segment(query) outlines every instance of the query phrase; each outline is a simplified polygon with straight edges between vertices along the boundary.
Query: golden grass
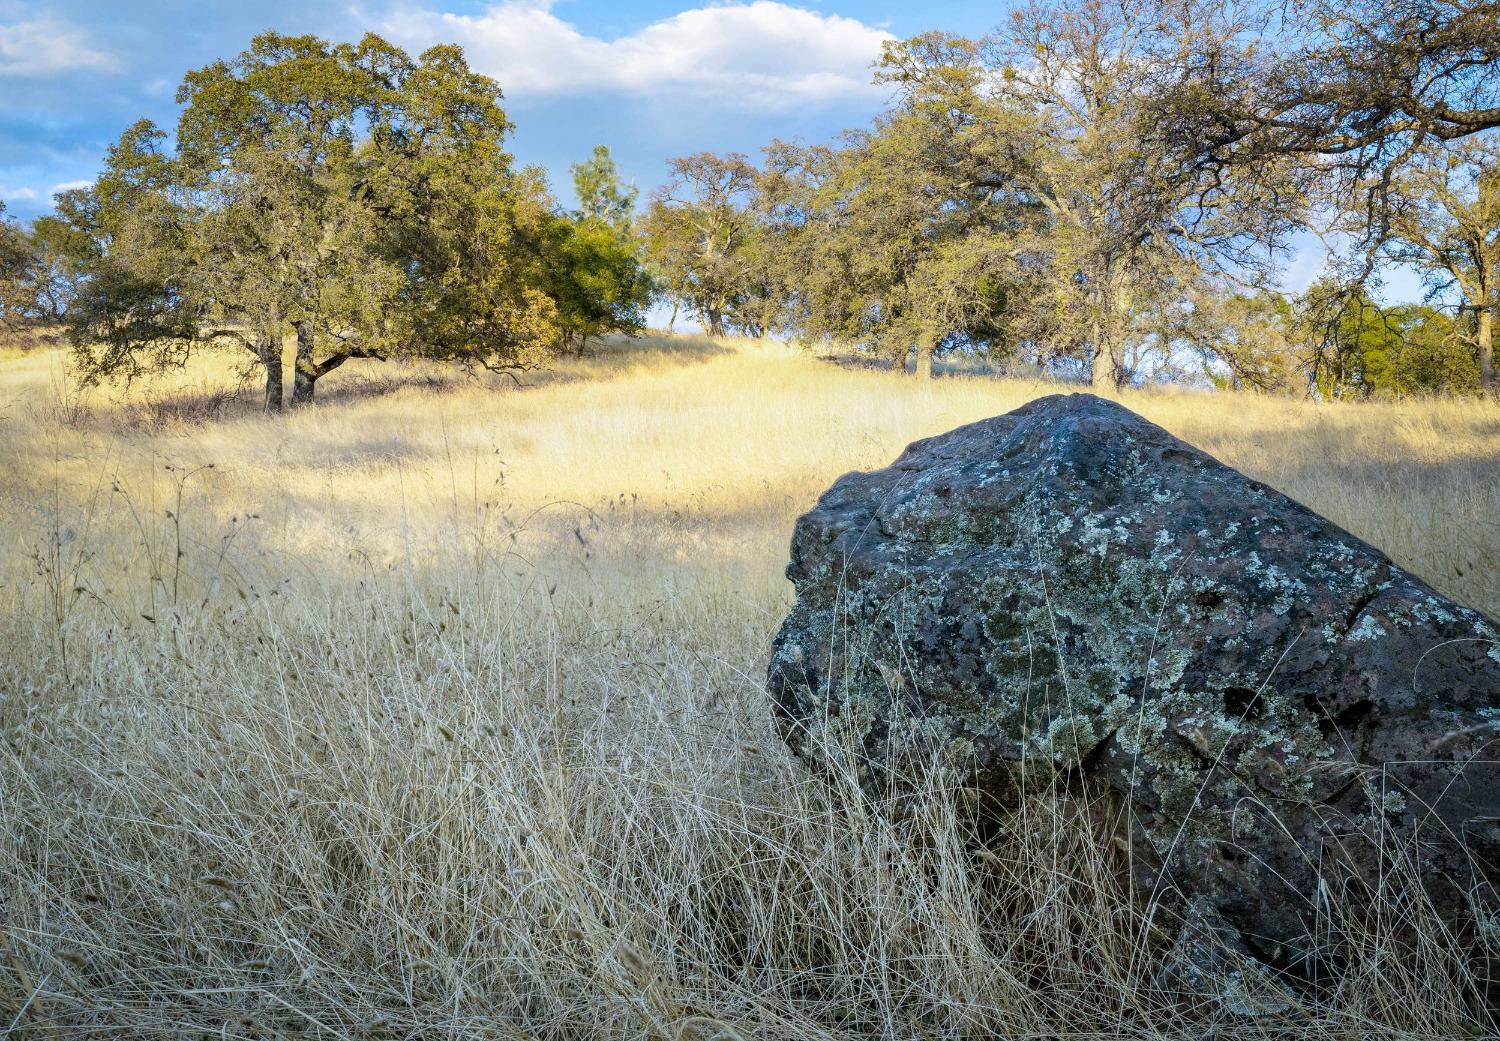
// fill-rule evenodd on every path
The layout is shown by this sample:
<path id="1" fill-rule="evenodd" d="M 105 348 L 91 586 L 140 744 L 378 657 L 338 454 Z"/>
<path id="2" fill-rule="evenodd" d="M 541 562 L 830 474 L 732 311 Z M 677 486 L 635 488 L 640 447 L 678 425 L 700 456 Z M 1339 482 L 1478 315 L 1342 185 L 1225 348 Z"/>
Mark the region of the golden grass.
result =
<path id="1" fill-rule="evenodd" d="M 517 387 L 425 369 L 350 365 L 322 382 L 318 408 L 274 420 L 254 413 L 255 387 L 235 392 L 232 358 L 205 356 L 180 376 L 105 395 L 70 391 L 57 352 L 0 353 L 0 806 L 0 1028 L 24 1037 L 696 1038 L 1203 1037 L 1220 1012 L 1169 1008 L 1153 981 L 1161 948 L 1087 833 L 1088 809 L 1057 799 L 1030 806 L 980 848 L 939 777 L 919 812 L 885 819 L 840 780 L 810 775 L 777 741 L 761 684 L 769 640 L 789 600 L 782 572 L 792 522 L 840 472 L 886 465 L 906 443 L 1055 390 L 1047 385 L 956 378 L 931 382 L 826 364 L 781 347 L 677 339 L 612 345 Z M 1500 409 L 1481 403 L 1330 406 L 1250 397 L 1140 392 L 1129 406 L 1343 524 L 1456 598 L 1500 614 Z M 1374 933 L 1345 979 L 1287 1012 L 1235 1023 L 1243 1037 L 1432 1037 L 1476 1030 L 1464 970 L 1440 941 L 1398 960 Z"/>

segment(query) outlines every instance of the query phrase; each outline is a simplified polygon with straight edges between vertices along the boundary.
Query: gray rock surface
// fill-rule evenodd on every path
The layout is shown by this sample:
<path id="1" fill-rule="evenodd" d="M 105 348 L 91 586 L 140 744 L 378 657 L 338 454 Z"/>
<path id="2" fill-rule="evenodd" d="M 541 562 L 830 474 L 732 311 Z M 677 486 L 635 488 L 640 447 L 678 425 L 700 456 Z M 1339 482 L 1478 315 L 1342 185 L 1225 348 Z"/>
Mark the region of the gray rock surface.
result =
<path id="1" fill-rule="evenodd" d="M 1369 905 L 1396 860 L 1417 864 L 1430 900 L 1467 936 L 1492 935 L 1497 928 L 1495 886 L 1500 879 L 1500 645 L 1496 623 L 1447 599 L 1338 526 L 1111 402 L 1078 393 L 1055 396 L 912 445 L 884 471 L 844 475 L 796 525 L 788 571 L 798 597 L 776 640 L 769 680 L 784 732 L 797 749 L 819 757 L 852 735 L 861 776 L 882 786 L 903 756 L 939 754 L 964 767 L 987 796 L 1010 804 L 1025 783 L 1095 778 L 1120 794 L 1122 867 L 1141 888 L 1221 915 L 1267 963 L 1306 971 L 1338 943 L 1326 930 L 1328 902 Z"/>

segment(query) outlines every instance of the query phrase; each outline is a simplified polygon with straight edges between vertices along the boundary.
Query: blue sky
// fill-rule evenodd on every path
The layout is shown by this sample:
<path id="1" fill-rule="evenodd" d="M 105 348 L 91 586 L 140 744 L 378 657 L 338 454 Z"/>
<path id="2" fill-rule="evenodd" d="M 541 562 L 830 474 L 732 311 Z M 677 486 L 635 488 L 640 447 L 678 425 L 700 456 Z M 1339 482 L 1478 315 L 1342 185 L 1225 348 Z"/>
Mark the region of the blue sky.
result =
<path id="1" fill-rule="evenodd" d="M 350 40 L 371 29 L 413 50 L 437 41 L 462 43 L 476 67 L 500 80 L 518 132 L 512 146 L 520 161 L 539 163 L 566 189 L 568 166 L 601 142 L 610 146 L 627 175 L 647 190 L 661 181 L 666 158 L 699 149 L 754 151 L 774 136 L 819 140 L 873 116 L 883 99 L 867 74 L 883 38 L 939 26 L 978 33 L 990 28 L 1000 7 L 941 0 L 918 6 L 891 0 L 801 0 L 722 3 L 707 0 L 649 0 L 616 4 L 598 0 L 359 0 L 355 2 L 260 0 L 254 3 L 126 2 L 103 0 L 0 0 L 0 198 L 22 219 L 44 212 L 57 188 L 93 178 L 104 151 L 126 125 L 143 115 L 169 125 L 176 118 L 172 94 L 184 71 L 240 51 L 254 33 L 270 28 Z"/>
<path id="2" fill-rule="evenodd" d="M 437 41 L 463 44 L 472 64 L 501 82 L 517 133 L 511 145 L 519 161 L 544 166 L 562 198 L 570 194 L 568 167 L 600 143 L 609 145 L 626 176 L 647 192 L 662 181 L 667 158 L 699 150 L 754 152 L 774 137 L 816 142 L 871 119 L 887 96 L 869 80 L 882 40 L 935 28 L 980 35 L 1004 17 L 1005 3 L 880 0 L 429 0 L 258 0 L 252 3 L 116 0 L 0 0 L 0 196 L 13 216 L 26 220 L 48 210 L 53 192 L 92 180 L 108 146 L 129 123 L 144 115 L 168 127 L 175 121 L 174 90 L 185 71 L 239 52 L 258 31 L 311 32 L 332 39 L 352 39 L 373 30 L 414 51 Z M 1323 252 L 1311 240 L 1288 265 L 1286 285 L 1298 289 L 1317 273 Z M 1412 299 L 1421 292 L 1412 279 L 1397 276 L 1386 296 Z"/>

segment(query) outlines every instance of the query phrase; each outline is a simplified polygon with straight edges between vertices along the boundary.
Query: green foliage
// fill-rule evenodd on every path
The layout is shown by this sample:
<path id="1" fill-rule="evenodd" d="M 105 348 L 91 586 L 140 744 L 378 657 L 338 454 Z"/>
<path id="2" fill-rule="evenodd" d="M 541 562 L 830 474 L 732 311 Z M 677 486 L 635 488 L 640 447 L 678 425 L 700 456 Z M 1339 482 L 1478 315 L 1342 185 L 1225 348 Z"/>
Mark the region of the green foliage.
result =
<path id="1" fill-rule="evenodd" d="M 838 147 L 770 146 L 765 171 L 747 170 L 742 157 L 686 157 L 650 212 L 652 255 L 666 289 L 718 326 L 776 324 L 805 336 L 854 342 L 896 362 L 914 350 L 922 371 L 935 351 L 960 347 L 1043 365 L 1060 361 L 1118 383 L 1130 380 L 1147 352 L 1169 355 L 1175 338 L 1162 335 L 1187 297 L 1266 275 L 1268 248 L 1278 245 L 1301 213 L 1303 198 L 1275 163 L 1260 166 L 1256 178 L 1232 178 L 1195 164 L 1196 139 L 1180 134 L 1181 118 L 1158 104 L 1162 83 L 1192 76 L 1200 61 L 1232 54 L 1244 24 L 1210 0 L 1182 5 L 1081 0 L 1054 8 L 1018 8 L 1008 25 L 984 41 L 931 32 L 887 47 L 877 78 L 896 89 L 895 103 L 867 131 L 849 132 Z"/>
<path id="2" fill-rule="evenodd" d="M 572 166 L 574 185 L 580 204 L 576 212 L 560 215 L 553 221 L 548 239 L 549 287 L 557 308 L 557 321 L 569 346 L 580 350 L 589 338 L 612 332 L 636 333 L 643 329 L 645 312 L 654 288 L 641 259 L 642 246 L 635 234 L 635 188 L 623 185 L 607 148 L 597 145 L 589 160 Z"/>
<path id="3" fill-rule="evenodd" d="M 184 362 L 202 334 L 201 310 L 193 297 L 189 256 L 189 216 L 176 183 L 176 163 L 160 150 L 166 135 L 151 123 L 142 119 L 127 129 L 108 153 L 105 170 L 92 188 L 68 192 L 58 198 L 56 216 L 46 225 L 48 238 L 60 251 L 67 266 L 78 274 L 76 296 L 68 310 L 68 324 L 80 375 L 85 385 L 110 377 L 132 378 L 142 372 Z"/>
<path id="4" fill-rule="evenodd" d="M 1014 196 L 979 185 L 988 169 L 968 136 L 955 138 L 951 108 L 936 110 L 910 100 L 879 120 L 870 133 L 848 134 L 842 147 L 799 150 L 784 146 L 771 155 L 779 199 L 774 226 L 787 279 L 800 289 L 794 314 L 801 334 L 863 344 L 893 364 L 902 364 L 915 346 L 920 369 L 944 343 L 1003 340 L 1003 321 L 996 309 L 1016 268 L 997 233 L 1021 220 Z"/>
<path id="5" fill-rule="evenodd" d="M 638 192 L 634 186 L 625 186 L 619 177 L 618 171 L 607 146 L 599 145 L 593 149 L 589 160 L 572 165 L 573 184 L 580 204 L 575 219 L 606 225 L 623 238 L 630 238 L 634 232 L 635 210 Z"/>
<path id="6" fill-rule="evenodd" d="M 1191 346 L 1203 357 L 1205 374 L 1216 386 L 1289 394 L 1312 392 L 1326 398 L 1394 398 L 1413 395 L 1474 394 L 1478 385 L 1477 359 L 1472 337 L 1448 315 L 1428 305 L 1378 306 L 1365 291 L 1324 279 L 1298 298 L 1268 291 L 1200 300 L 1185 324 Z"/>
<path id="7" fill-rule="evenodd" d="M 36 253 L 30 238 L 17 226 L 6 218 L 4 202 L 0 200 L 0 330 L 14 329 L 30 318 L 34 302 L 32 291 L 33 273 L 37 262 Z"/>
<path id="8" fill-rule="evenodd" d="M 78 295 L 82 271 L 73 259 L 76 251 L 73 233 L 56 216 L 43 216 L 33 223 L 30 236 L 33 263 L 26 299 L 37 321 L 58 325 L 64 322 Z M 65 199 L 59 198 L 58 205 L 66 205 Z"/>
<path id="9" fill-rule="evenodd" d="M 1194 300 L 1194 306 L 1175 333 L 1203 359 L 1205 375 L 1218 387 L 1274 393 L 1294 393 L 1306 391 L 1310 352 L 1307 345 L 1297 301 L 1279 292 L 1260 291 L 1251 293 L 1205 294 Z"/>
<path id="10" fill-rule="evenodd" d="M 435 47 L 398 79 L 398 89 L 387 98 L 373 131 L 368 160 L 369 203 L 380 218 L 385 258 L 403 272 L 393 302 L 371 309 L 384 349 L 498 370 L 527 369 L 543 363 L 554 349 L 559 335 L 556 304 L 547 293 L 544 248 L 553 206 L 543 178 L 533 169 L 515 170 L 502 145 L 511 126 L 499 105 L 500 90 L 493 80 L 470 71 L 457 47 Z"/>
<path id="11" fill-rule="evenodd" d="M 267 32 L 236 58 L 189 72 L 177 94 L 182 108 L 171 152 L 164 133 L 144 121 L 126 131 L 94 188 L 64 200 L 49 235 L 80 279 L 69 322 L 84 378 L 101 379 L 181 362 L 191 350 L 209 342 L 237 342 L 267 371 L 267 407 L 280 408 L 282 339 L 297 333 L 294 403 L 311 400 L 317 379 L 350 359 L 418 355 L 506 370 L 539 364 L 555 346 L 559 332 L 545 268 L 552 207 L 543 182 L 530 171 L 515 172 L 502 144 L 509 127 L 495 82 L 470 70 L 457 47 L 434 47 L 415 59 L 374 35 L 353 46 Z"/>
<path id="12" fill-rule="evenodd" d="M 635 241 L 618 233 L 612 226 L 589 219 L 577 220 L 559 219 L 555 224 L 550 286 L 557 309 L 557 321 L 573 345 L 580 349 L 588 339 L 609 332 L 638 333 L 644 328 L 644 313 L 652 292 L 652 283 L 640 261 Z"/>
<path id="13" fill-rule="evenodd" d="M 1479 138 L 1380 170 L 1401 175 L 1384 183 L 1385 218 L 1398 241 L 1432 243 L 1395 252 L 1464 291 L 1468 308 L 1458 325 L 1431 309 L 1380 310 L 1364 296 L 1352 310 L 1320 290 L 1298 302 L 1273 291 L 1276 258 L 1317 207 L 1347 202 L 1322 193 L 1329 167 L 1300 147 L 1262 149 L 1228 163 L 1216 151 L 1249 130 L 1222 122 L 1233 105 L 1254 103 L 1271 58 L 1261 52 L 1269 9 L 1201 1 L 1068 0 L 1016 8 L 1004 26 L 982 41 L 935 32 L 888 45 L 876 77 L 896 90 L 892 105 L 868 129 L 847 132 L 838 144 L 803 147 L 773 142 L 759 171 L 737 155 L 680 158 L 647 215 L 650 255 L 664 293 L 695 311 L 711 332 L 771 330 L 858 345 L 897 364 L 915 352 L 922 372 L 935 352 L 958 348 L 1114 383 L 1176 377 L 1196 354 L 1213 381 L 1271 392 L 1385 396 L 1466 390 L 1466 373 L 1493 384 L 1492 350 L 1500 240 L 1492 144 Z M 1319 68 L 1329 83 L 1360 70 Z"/>
<path id="14" fill-rule="evenodd" d="M 1478 360 L 1471 339 L 1461 325 L 1442 312 L 1426 305 L 1407 305 L 1391 309 L 1390 313 L 1401 335 L 1392 362 L 1392 378 L 1387 391 L 1393 396 L 1412 394 L 1439 394 L 1470 395 L 1476 393 L 1480 385 Z"/>
<path id="15" fill-rule="evenodd" d="M 58 212 L 26 232 L 0 221 L 0 322 L 41 321 L 66 313 L 83 379 L 119 378 L 181 362 L 206 344 L 238 344 L 265 373 L 267 407 L 280 408 L 283 341 L 296 334 L 294 403 L 311 400 L 317 379 L 353 358 L 423 357 L 499 370 L 527 369 L 608 331 L 638 332 L 653 293 L 692 313 L 710 335 L 778 333 L 857 345 L 896 364 L 956 349 L 1117 384 L 1184 373 L 1267 392 L 1370 396 L 1500 388 L 1492 357 L 1500 305 L 1500 182 L 1488 111 L 1413 72 L 1459 52 L 1488 69 L 1495 52 L 1474 4 L 1444 14 L 1436 36 L 1359 28 L 1349 10 L 1385 11 L 1388 1 L 1311 3 L 1294 10 L 1202 0 L 1064 0 L 1018 7 L 983 40 L 934 32 L 888 44 L 875 74 L 893 102 L 870 126 L 827 146 L 770 145 L 759 169 L 741 154 L 682 156 L 637 222 L 636 198 L 603 145 L 572 169 L 577 210 L 559 208 L 539 171 L 517 168 L 503 146 L 510 129 L 497 83 L 471 70 L 458 47 L 436 46 L 415 57 L 372 34 L 354 44 L 266 32 L 238 56 L 188 72 L 178 92 L 179 120 L 170 134 L 143 120 L 124 132 L 94 187 L 58 197 Z M 1296 302 L 1270 290 L 1276 252 L 1316 208 L 1346 206 L 1357 194 L 1368 206 L 1355 225 L 1382 228 L 1387 255 L 1422 267 L 1435 293 L 1457 290 L 1465 302 L 1456 321 L 1428 308 L 1379 309 L 1366 296 L 1323 285 Z M 1380 40 L 1416 64 L 1380 70 Z M 1276 24 L 1302 35 L 1275 40 Z"/>
<path id="16" fill-rule="evenodd" d="M 733 153 L 723 156 L 699 153 L 670 161 L 671 179 L 652 199 L 643 222 L 648 254 L 657 285 L 669 296 L 692 311 L 711 336 L 722 336 L 738 324 L 736 310 L 746 294 L 748 280 L 753 279 L 753 255 L 747 247 L 755 231 L 756 217 L 752 210 L 756 192 L 756 172 L 744 155 Z"/>
<path id="17" fill-rule="evenodd" d="M 1478 391 L 1478 364 L 1472 341 L 1450 317 L 1427 305 L 1409 305 L 1382 309 L 1362 290 L 1347 293 L 1328 281 L 1312 287 L 1302 301 L 1301 327 L 1314 352 L 1311 361 L 1317 389 L 1325 397 L 1392 398 L 1417 394 L 1472 394 Z"/>
<path id="18" fill-rule="evenodd" d="M 1377 189 L 1387 200 L 1383 246 L 1393 258 L 1418 267 L 1434 292 L 1456 291 L 1474 322 L 1464 331 L 1475 351 L 1475 386 L 1500 395 L 1500 378 L 1494 367 L 1494 335 L 1500 311 L 1500 142 L 1492 138 L 1475 138 L 1441 147 L 1430 144 L 1417 150 L 1396 177 L 1382 177 Z"/>
<path id="19" fill-rule="evenodd" d="M 521 176 L 508 185 L 469 183 L 458 189 L 453 181 L 437 193 L 444 201 L 433 205 L 410 254 L 412 272 L 399 303 L 387 317 L 390 342 L 419 356 L 500 371 L 523 370 L 541 365 L 553 354 L 559 333 L 556 302 L 547 294 L 540 242 L 548 226 L 551 205 L 543 184 L 535 177 Z"/>

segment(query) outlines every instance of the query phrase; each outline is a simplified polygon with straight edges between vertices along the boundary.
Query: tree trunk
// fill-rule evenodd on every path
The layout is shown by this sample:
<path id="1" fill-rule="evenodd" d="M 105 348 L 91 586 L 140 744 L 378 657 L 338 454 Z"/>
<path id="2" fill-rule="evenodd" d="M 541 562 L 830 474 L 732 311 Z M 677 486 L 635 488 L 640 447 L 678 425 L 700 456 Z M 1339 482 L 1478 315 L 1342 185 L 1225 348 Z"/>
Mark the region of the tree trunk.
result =
<path id="1" fill-rule="evenodd" d="M 1103 325 L 1101 318 L 1097 311 L 1097 301 L 1092 319 L 1089 341 L 1091 352 L 1089 383 L 1096 390 L 1103 385 L 1105 379 L 1109 376 L 1106 345 L 1102 343 Z"/>
<path id="2" fill-rule="evenodd" d="M 677 319 L 679 311 L 679 306 L 678 302 L 674 300 L 672 306 L 671 313 L 666 331 L 670 334 L 674 331 L 675 322 Z"/>
<path id="3" fill-rule="evenodd" d="M 264 403 L 265 411 L 269 413 L 280 413 L 283 409 L 283 401 L 284 387 L 282 354 L 279 342 L 274 340 L 266 344 L 262 344 L 258 353 L 266 372 L 265 399 Z"/>
<path id="4" fill-rule="evenodd" d="M 707 310 L 708 324 L 708 333 L 711 338 L 721 338 L 725 337 L 725 332 L 722 312 L 716 308 L 710 306 Z"/>
<path id="5" fill-rule="evenodd" d="M 1127 365 L 1125 351 L 1127 342 L 1131 341 L 1131 316 L 1133 312 L 1133 282 L 1127 270 L 1121 277 L 1118 287 L 1112 295 L 1112 306 L 1109 313 L 1111 322 L 1109 336 L 1115 390 L 1124 390 L 1139 361 L 1138 353 L 1132 350 L 1131 364 Z"/>
<path id="6" fill-rule="evenodd" d="M 1096 393 L 1122 389 L 1127 381 L 1129 371 L 1122 363 L 1122 351 L 1129 323 L 1130 303 L 1130 288 L 1128 279 L 1122 279 L 1107 269 L 1098 278 L 1092 294 L 1091 360 L 1090 383 Z"/>
<path id="7" fill-rule="evenodd" d="M 1110 344 L 1096 342 L 1091 364 L 1090 383 L 1096 391 L 1102 388 L 1116 388 L 1119 380 L 1116 361 Z"/>
<path id="8" fill-rule="evenodd" d="M 1488 305 L 1477 308 L 1477 348 L 1481 390 L 1492 395 L 1500 394 L 1500 384 L 1495 377 L 1493 352 L 1494 344 L 1494 316 L 1500 305 Z"/>
<path id="9" fill-rule="evenodd" d="M 1094 328 L 1093 354 L 1091 360 L 1090 382 L 1095 392 L 1123 389 L 1128 381 L 1130 369 L 1122 363 L 1120 351 L 1124 337 L 1116 335 L 1115 322 L 1096 321 Z"/>
<path id="10" fill-rule="evenodd" d="M 915 376 L 919 379 L 931 379 L 933 370 L 933 355 L 935 344 L 934 338 L 924 334 L 916 343 L 915 370 Z"/>
<path id="11" fill-rule="evenodd" d="M 291 404 L 294 407 L 314 403 L 315 384 L 320 374 L 314 361 L 314 332 L 310 323 L 303 321 L 296 323 L 297 343 L 294 382 Z"/>

